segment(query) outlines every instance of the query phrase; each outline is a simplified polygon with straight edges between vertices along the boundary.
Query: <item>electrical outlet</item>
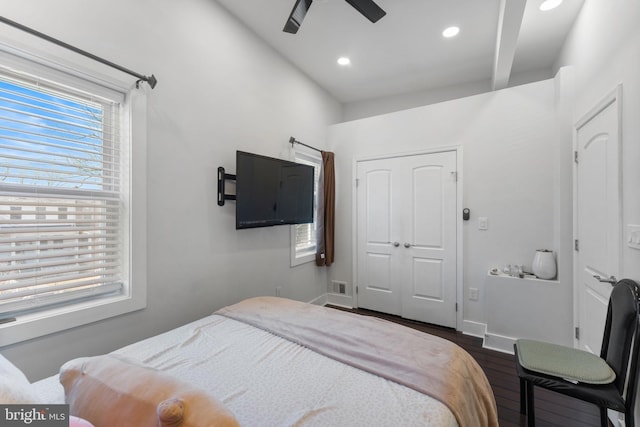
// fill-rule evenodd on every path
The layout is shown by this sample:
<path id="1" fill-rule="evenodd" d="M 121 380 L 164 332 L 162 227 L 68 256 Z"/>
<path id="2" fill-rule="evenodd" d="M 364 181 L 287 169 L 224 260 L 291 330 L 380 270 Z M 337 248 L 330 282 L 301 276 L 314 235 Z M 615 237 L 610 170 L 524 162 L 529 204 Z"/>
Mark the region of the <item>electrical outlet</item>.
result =
<path id="1" fill-rule="evenodd" d="M 478 301 L 479 297 L 479 292 L 478 288 L 469 288 L 469 299 L 472 301 Z"/>

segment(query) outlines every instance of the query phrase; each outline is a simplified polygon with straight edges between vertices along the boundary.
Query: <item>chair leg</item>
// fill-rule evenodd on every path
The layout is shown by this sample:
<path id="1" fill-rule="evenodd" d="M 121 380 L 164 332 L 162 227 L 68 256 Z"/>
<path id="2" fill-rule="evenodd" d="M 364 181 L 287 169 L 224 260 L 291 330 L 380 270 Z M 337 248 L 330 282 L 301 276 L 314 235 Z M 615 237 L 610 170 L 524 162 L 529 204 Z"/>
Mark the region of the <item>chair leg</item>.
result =
<path id="1" fill-rule="evenodd" d="M 634 406 L 636 405 L 631 404 L 626 410 L 624 415 L 625 427 L 634 427 L 635 425 L 634 412 Z"/>
<path id="2" fill-rule="evenodd" d="M 526 382 L 524 379 L 520 378 L 520 412 L 521 414 L 525 414 L 527 413 L 526 408 Z"/>
<path id="3" fill-rule="evenodd" d="M 535 427 L 535 410 L 534 398 L 533 385 L 530 381 L 526 381 L 526 397 L 527 419 L 527 427 Z"/>
<path id="4" fill-rule="evenodd" d="M 600 413 L 601 427 L 608 427 L 609 425 L 609 421 L 606 407 L 599 407 Z"/>

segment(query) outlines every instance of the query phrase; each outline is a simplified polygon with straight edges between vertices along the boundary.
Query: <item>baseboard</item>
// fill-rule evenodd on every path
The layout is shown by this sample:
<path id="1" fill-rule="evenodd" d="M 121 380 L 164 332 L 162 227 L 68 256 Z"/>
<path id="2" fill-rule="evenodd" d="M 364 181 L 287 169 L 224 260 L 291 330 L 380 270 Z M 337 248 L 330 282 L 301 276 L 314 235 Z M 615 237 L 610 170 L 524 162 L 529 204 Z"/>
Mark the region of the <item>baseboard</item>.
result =
<path id="1" fill-rule="evenodd" d="M 461 331 L 463 334 L 472 336 L 484 339 L 486 331 L 486 324 L 467 320 L 464 320 Z"/>
<path id="2" fill-rule="evenodd" d="M 483 348 L 513 354 L 513 345 L 516 340 L 515 338 L 494 334 L 487 331 L 487 325 L 483 323 L 473 321 L 465 320 L 463 321 L 462 332 L 464 334 L 484 339 L 483 340 Z"/>
<path id="3" fill-rule="evenodd" d="M 484 348 L 510 354 L 514 354 L 513 347 L 516 341 L 516 338 L 509 337 L 491 333 L 487 332 L 484 337 L 483 348 Z"/>
<path id="4" fill-rule="evenodd" d="M 310 304 L 323 306 L 327 304 L 328 303 L 327 298 L 327 294 L 322 294 L 324 295 L 321 295 L 308 302 Z"/>
<path id="5" fill-rule="evenodd" d="M 318 305 L 323 305 L 323 306 L 328 304 L 346 308 L 353 308 L 353 299 L 351 296 L 339 295 L 341 294 L 326 293 L 308 302 L 311 304 Z"/>
<path id="6" fill-rule="evenodd" d="M 327 299 L 327 303 L 330 304 L 347 308 L 353 308 L 353 297 L 348 295 L 337 294 L 331 293 L 326 294 Z"/>

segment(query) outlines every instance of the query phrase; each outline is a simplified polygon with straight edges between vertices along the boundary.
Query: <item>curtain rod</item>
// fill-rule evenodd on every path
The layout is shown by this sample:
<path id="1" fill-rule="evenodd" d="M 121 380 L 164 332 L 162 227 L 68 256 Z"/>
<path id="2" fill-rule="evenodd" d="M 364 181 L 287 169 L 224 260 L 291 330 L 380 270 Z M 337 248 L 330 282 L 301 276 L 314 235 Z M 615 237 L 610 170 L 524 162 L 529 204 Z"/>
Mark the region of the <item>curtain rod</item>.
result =
<path id="1" fill-rule="evenodd" d="M 308 148 L 322 153 L 322 150 L 319 149 L 301 142 L 297 140 L 293 137 L 290 137 L 289 141 L 292 145 L 292 147 L 294 143 L 297 144 L 304 146 Z"/>
<path id="2" fill-rule="evenodd" d="M 153 74 L 150 76 L 145 76 L 135 72 L 102 58 L 83 50 L 59 40 L 16 22 L 0 16 L 0 21 L 6 24 L 45 40 L 101 63 L 138 78 L 136 85 L 137 89 L 141 81 L 147 82 L 152 89 L 157 85 L 157 80 Z"/>

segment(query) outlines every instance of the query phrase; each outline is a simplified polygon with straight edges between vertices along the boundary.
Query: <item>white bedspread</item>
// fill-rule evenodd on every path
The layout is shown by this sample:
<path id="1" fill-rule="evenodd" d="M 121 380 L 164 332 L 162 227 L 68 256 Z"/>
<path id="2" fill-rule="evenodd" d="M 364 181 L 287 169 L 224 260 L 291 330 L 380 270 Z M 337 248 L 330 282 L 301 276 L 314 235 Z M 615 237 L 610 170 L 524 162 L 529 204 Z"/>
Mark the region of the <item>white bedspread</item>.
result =
<path id="1" fill-rule="evenodd" d="M 458 426 L 455 418 L 446 406 L 432 398 L 406 387 L 338 362 L 252 326 L 217 315 L 212 315 L 184 326 L 123 348 L 114 352 L 167 372 L 208 391 L 226 404 L 243 426 L 408 426 Z M 55 376 L 36 383 L 50 403 L 62 402 L 64 398 Z"/>

